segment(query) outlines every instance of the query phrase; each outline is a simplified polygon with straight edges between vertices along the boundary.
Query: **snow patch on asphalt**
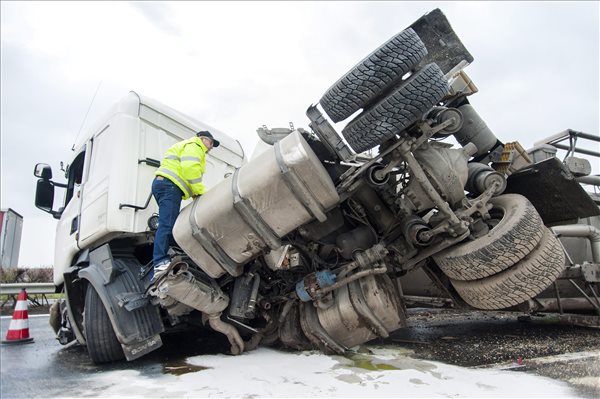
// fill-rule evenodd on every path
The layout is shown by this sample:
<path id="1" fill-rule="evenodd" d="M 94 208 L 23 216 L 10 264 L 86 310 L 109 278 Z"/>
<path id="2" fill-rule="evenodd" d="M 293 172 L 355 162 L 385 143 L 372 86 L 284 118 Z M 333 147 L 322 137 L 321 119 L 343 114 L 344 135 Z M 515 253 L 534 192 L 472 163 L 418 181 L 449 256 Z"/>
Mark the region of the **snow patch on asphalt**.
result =
<path id="1" fill-rule="evenodd" d="M 196 356 L 187 359 L 191 371 L 178 375 L 170 374 L 168 365 L 163 365 L 164 373 L 140 372 L 133 370 L 104 372 L 89 378 L 90 388 L 80 396 L 125 397 L 293 397 L 527 397 L 572 397 L 576 395 L 566 383 L 542 377 L 507 371 L 472 369 L 410 358 L 408 351 L 401 349 L 369 346 L 371 353 L 346 356 L 328 356 L 315 351 L 287 352 L 263 348 L 237 356 L 219 355 Z"/>

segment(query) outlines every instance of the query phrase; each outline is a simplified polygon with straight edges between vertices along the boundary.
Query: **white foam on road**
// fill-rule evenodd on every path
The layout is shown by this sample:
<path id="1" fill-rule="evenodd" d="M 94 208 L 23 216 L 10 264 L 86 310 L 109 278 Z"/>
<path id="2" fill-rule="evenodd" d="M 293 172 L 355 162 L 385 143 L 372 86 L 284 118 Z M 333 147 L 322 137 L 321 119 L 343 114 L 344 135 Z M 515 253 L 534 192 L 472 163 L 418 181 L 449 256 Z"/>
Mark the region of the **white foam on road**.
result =
<path id="1" fill-rule="evenodd" d="M 123 397 L 356 397 L 521 397 L 535 398 L 572 397 L 578 395 L 565 383 L 547 378 L 509 371 L 473 369 L 414 359 L 408 356 L 407 350 L 371 346 L 372 354 L 360 354 L 349 358 L 338 356 L 329 356 L 313 351 L 288 353 L 267 348 L 261 348 L 239 356 L 213 355 L 198 356 L 187 359 L 189 364 L 207 368 L 203 370 L 180 375 L 144 375 L 134 370 L 106 372 L 89 378 L 90 389 L 80 396 Z"/>

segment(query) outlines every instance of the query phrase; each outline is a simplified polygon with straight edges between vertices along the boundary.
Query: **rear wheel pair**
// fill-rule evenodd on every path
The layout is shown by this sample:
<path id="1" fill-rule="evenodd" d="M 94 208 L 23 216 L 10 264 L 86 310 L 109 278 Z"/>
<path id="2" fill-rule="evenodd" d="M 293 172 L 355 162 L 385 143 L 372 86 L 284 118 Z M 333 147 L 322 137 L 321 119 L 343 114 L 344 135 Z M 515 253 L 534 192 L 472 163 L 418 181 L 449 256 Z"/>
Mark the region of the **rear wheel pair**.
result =
<path id="1" fill-rule="evenodd" d="M 410 28 L 403 31 L 385 43 L 360 62 L 333 85 L 321 98 L 320 103 L 333 122 L 343 121 L 360 109 L 364 110 L 343 129 L 342 134 L 353 149 L 358 153 L 368 150 L 392 138 L 418 121 L 427 111 L 440 102 L 449 90 L 445 77 L 439 67 L 433 63 L 425 66 L 417 71 L 413 71 L 428 52 L 416 33 Z M 402 80 L 409 72 L 413 72 L 406 80 Z"/>
<path id="2" fill-rule="evenodd" d="M 486 235 L 451 248 L 435 255 L 434 259 L 442 271 L 449 277 L 452 284 L 461 297 L 471 306 L 482 309 L 501 309 L 516 305 L 534 297 L 550 286 L 565 268 L 565 257 L 563 249 L 558 240 L 549 229 L 545 227 L 539 215 L 533 206 L 525 197 L 515 194 L 508 194 L 491 199 L 493 207 L 490 213 L 492 217 L 491 230 Z"/>

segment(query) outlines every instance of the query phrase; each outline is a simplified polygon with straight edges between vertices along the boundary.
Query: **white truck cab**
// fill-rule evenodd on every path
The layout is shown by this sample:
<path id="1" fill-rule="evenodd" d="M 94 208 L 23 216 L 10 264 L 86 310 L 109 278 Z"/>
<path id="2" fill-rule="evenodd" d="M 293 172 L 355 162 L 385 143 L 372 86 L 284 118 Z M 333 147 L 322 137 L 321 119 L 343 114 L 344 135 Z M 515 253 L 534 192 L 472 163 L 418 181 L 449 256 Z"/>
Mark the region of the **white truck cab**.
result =
<path id="1" fill-rule="evenodd" d="M 222 144 L 207 155 L 204 181 L 208 189 L 230 175 L 247 161 L 240 143 L 219 130 L 186 116 L 159 102 L 132 91 L 109 110 L 74 146 L 75 156 L 66 169 L 67 184 L 54 183 L 47 179 L 39 184 L 66 188 L 64 202 L 56 212 L 51 209 L 53 198 L 49 196 L 53 190 L 46 190 L 47 196 L 36 196 L 36 203 L 40 208 L 51 212 L 60 221 L 57 225 L 54 270 L 54 284 L 59 287 L 64 281 L 63 273 L 73 264 L 75 256 L 84 249 L 92 249 L 117 238 L 135 240 L 140 244 L 152 240 L 153 234 L 146 234 L 149 230 L 149 220 L 159 209 L 151 194 L 151 183 L 165 151 L 176 142 L 192 137 L 198 130 L 209 130 Z M 42 171 L 47 165 L 37 164 L 36 170 Z"/>

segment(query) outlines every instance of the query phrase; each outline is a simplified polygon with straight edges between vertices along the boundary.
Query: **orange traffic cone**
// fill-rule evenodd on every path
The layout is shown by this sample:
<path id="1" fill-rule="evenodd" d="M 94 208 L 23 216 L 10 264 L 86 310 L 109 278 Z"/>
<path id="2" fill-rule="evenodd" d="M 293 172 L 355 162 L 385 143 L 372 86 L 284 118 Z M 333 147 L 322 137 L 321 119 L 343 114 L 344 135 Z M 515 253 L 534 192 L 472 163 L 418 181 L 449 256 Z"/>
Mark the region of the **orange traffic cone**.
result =
<path id="1" fill-rule="evenodd" d="M 0 341 L 4 344 L 10 344 L 29 343 L 33 341 L 33 338 L 29 338 L 28 315 L 27 294 L 24 288 L 20 292 L 10 325 L 7 333 L 6 340 Z"/>

